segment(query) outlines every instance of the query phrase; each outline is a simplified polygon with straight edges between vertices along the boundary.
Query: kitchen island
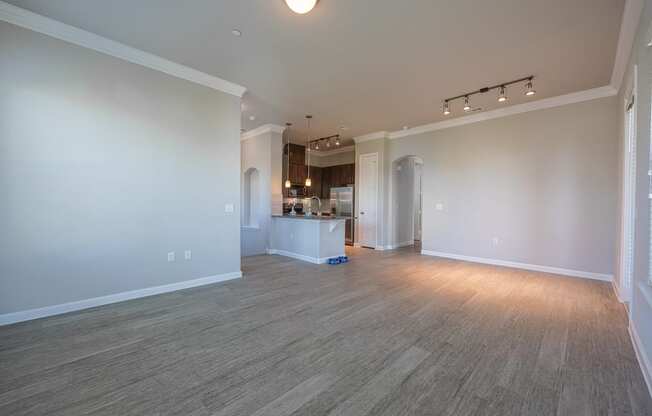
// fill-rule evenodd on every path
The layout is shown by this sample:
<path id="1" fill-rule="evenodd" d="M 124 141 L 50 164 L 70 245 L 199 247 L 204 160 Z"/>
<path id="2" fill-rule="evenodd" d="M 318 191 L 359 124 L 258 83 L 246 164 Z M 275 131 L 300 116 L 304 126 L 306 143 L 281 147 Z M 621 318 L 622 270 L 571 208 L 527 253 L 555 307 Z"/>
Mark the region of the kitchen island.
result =
<path id="1" fill-rule="evenodd" d="M 317 264 L 324 264 L 331 258 L 345 255 L 345 218 L 323 216 L 283 215 L 272 216 L 271 237 L 271 248 L 267 253 L 282 255 Z"/>

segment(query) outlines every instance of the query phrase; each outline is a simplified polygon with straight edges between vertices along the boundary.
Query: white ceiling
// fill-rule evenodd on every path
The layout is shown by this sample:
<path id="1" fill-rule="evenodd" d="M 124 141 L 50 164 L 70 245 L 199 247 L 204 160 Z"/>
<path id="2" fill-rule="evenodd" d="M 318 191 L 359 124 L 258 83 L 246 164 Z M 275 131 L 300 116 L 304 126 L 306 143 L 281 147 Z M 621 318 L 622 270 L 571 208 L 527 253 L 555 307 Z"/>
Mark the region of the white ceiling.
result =
<path id="1" fill-rule="evenodd" d="M 352 137 L 381 130 L 392 131 L 443 120 L 441 104 L 444 98 L 532 74 L 536 76 L 536 100 L 607 85 L 612 72 L 625 0 L 408 0 L 321 0 L 309 15 L 296 15 L 287 8 L 282 0 L 9 0 L 15 5 L 248 87 L 244 97 L 243 127 L 248 130 L 268 123 L 283 124 L 287 121 L 304 126 L 303 114 L 313 114 L 313 136 L 322 136 L 339 133 Z M 488 110 L 503 107 L 492 92 L 474 100 L 473 104 Z M 508 91 L 511 105 L 528 101 L 519 86 Z M 458 102 L 451 117 L 463 115 Z M 239 38 L 230 33 L 235 27 L 243 33 Z"/>

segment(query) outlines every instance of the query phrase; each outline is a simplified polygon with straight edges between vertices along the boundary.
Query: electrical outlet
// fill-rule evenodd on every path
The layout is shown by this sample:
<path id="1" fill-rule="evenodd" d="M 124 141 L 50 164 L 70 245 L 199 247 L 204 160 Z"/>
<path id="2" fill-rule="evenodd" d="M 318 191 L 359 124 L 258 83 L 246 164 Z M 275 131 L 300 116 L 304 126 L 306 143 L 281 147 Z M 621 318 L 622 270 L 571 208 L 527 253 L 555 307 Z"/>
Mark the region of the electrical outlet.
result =
<path id="1" fill-rule="evenodd" d="M 436 203 L 435 208 L 438 211 L 443 211 L 444 207 L 443 203 Z"/>
<path id="2" fill-rule="evenodd" d="M 175 260 L 175 252 L 169 252 L 167 255 L 167 261 L 170 262 L 174 262 Z"/>
<path id="3" fill-rule="evenodd" d="M 192 254 L 191 250 L 186 250 L 184 254 L 185 261 L 186 260 L 191 260 L 192 258 Z"/>
<path id="4" fill-rule="evenodd" d="M 229 204 L 225 204 L 225 213 L 233 213 L 234 211 L 234 204 L 230 203 Z"/>

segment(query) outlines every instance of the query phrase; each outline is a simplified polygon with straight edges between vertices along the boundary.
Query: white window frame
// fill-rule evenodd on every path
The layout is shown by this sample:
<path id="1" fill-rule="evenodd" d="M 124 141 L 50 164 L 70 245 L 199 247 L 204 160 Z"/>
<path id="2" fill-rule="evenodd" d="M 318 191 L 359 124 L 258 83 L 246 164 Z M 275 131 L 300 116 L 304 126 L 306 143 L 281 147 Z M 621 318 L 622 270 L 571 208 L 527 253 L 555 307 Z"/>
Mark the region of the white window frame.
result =
<path id="1" fill-rule="evenodd" d="M 622 207 L 623 211 L 621 229 L 622 238 L 621 242 L 618 290 L 622 301 L 631 302 L 634 279 L 635 233 L 636 199 L 636 145 L 637 123 L 636 103 L 637 79 L 637 65 L 633 72 L 633 84 L 630 93 L 625 95 L 624 112 L 623 165 Z"/>

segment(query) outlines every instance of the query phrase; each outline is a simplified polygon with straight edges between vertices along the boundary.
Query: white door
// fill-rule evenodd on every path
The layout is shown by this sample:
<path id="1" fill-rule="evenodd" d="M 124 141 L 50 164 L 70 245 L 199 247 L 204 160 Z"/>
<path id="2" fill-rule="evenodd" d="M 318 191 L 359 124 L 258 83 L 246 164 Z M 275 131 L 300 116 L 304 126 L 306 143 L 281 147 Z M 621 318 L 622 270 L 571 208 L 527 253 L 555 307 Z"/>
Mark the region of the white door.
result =
<path id="1" fill-rule="evenodd" d="M 359 160 L 360 168 L 360 177 L 358 190 L 359 196 L 358 228 L 359 234 L 359 242 L 362 246 L 374 248 L 377 246 L 377 211 L 378 177 L 378 153 L 361 155 Z"/>

